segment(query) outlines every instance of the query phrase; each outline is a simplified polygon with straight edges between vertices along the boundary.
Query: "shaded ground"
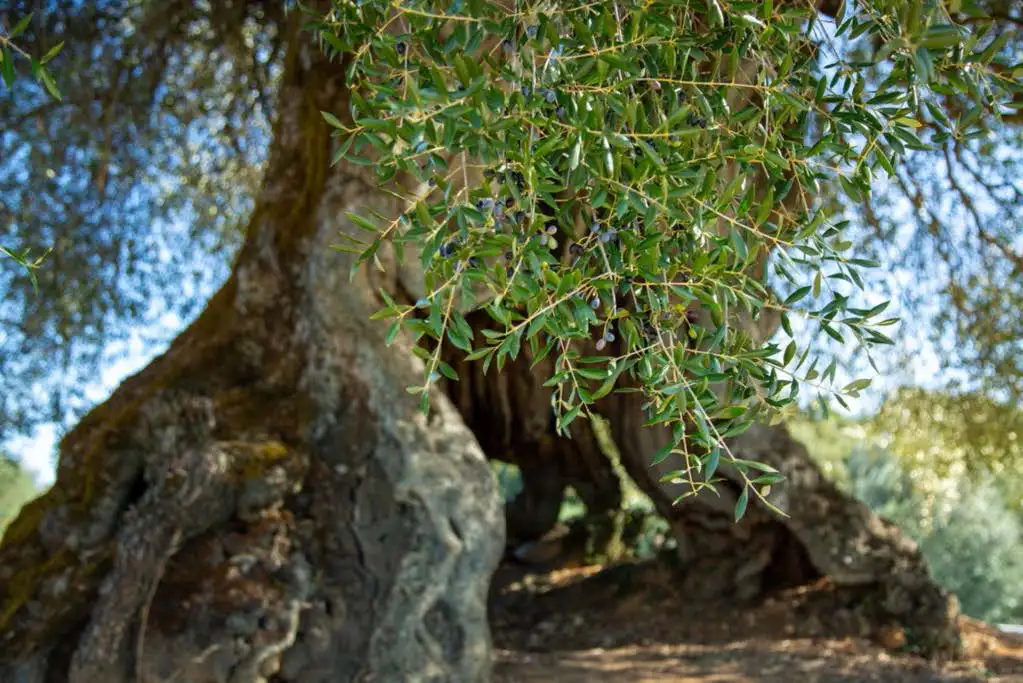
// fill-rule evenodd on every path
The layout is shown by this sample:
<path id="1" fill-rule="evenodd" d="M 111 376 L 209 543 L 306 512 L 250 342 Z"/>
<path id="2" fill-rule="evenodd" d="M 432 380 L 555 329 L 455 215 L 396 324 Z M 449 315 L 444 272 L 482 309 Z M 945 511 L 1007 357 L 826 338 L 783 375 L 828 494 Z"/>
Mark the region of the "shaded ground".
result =
<path id="1" fill-rule="evenodd" d="M 583 567 L 531 575 L 513 567 L 503 567 L 495 578 L 490 614 L 499 658 L 494 683 L 533 682 L 589 683 L 616 682 L 741 683 L 751 681 L 790 683 L 884 681 L 922 683 L 982 681 L 1023 682 L 1023 637 L 1002 634 L 975 620 L 963 619 L 968 660 L 937 666 L 905 652 L 902 631 L 857 623 L 851 609 L 858 597 L 826 583 L 782 592 L 747 606 L 703 601 L 674 591 L 671 571 L 662 563 L 605 568 Z"/>

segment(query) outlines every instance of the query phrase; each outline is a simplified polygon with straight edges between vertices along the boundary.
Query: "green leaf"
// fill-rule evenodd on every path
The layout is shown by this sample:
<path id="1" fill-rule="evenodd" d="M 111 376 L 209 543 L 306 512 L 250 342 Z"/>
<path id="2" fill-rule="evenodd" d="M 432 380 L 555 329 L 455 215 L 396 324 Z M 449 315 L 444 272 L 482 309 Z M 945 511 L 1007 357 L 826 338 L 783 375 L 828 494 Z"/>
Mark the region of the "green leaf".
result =
<path id="1" fill-rule="evenodd" d="M 741 262 L 745 263 L 749 257 L 749 252 L 746 243 L 738 229 L 732 228 L 730 231 L 730 239 L 732 246 Z"/>
<path id="2" fill-rule="evenodd" d="M 845 386 L 842 390 L 844 393 L 860 391 L 867 388 L 872 384 L 872 380 L 868 378 L 863 379 L 858 379 Z"/>
<path id="3" fill-rule="evenodd" d="M 760 203 L 758 209 L 755 220 L 758 225 L 762 225 L 766 221 L 774 207 L 774 190 L 773 187 L 768 189 L 767 193 Z"/>
<path id="4" fill-rule="evenodd" d="M 438 369 L 442 375 L 449 379 L 453 381 L 458 381 L 458 376 L 456 372 L 446 363 L 441 360 L 438 364 Z"/>
<path id="5" fill-rule="evenodd" d="M 334 48 L 335 52 L 340 53 L 345 52 L 345 47 L 339 38 L 329 31 L 321 31 L 319 34 L 327 44 Z"/>
<path id="6" fill-rule="evenodd" d="M 786 312 L 782 312 L 781 317 L 781 323 L 782 327 L 785 332 L 790 338 L 794 338 L 794 335 L 788 315 Z"/>
<path id="7" fill-rule="evenodd" d="M 704 465 L 704 480 L 710 482 L 717 470 L 719 465 L 721 453 L 719 446 L 714 446 L 710 451 L 706 458 Z"/>
<path id="8" fill-rule="evenodd" d="M 44 68 L 40 67 L 37 73 L 37 77 L 43 84 L 51 96 L 58 101 L 62 101 L 62 96 L 51 74 Z"/>
<path id="9" fill-rule="evenodd" d="M 793 358 L 797 350 L 797 347 L 794 341 L 791 341 L 787 346 L 784 352 L 783 365 L 788 365 Z"/>
<path id="10" fill-rule="evenodd" d="M 564 435 L 568 426 L 578 417 L 584 406 L 580 403 L 560 416 L 557 421 L 557 432 Z"/>
<path id="11" fill-rule="evenodd" d="M 826 324 L 822 324 L 821 327 L 826 334 L 841 343 L 844 343 L 844 339 L 840 333 L 831 326 Z"/>
<path id="12" fill-rule="evenodd" d="M 1009 40 L 1013 35 L 1013 31 L 1003 31 L 1000 35 L 996 37 L 984 51 L 977 57 L 977 61 L 985 65 L 989 64 L 998 53 L 1005 47 Z"/>
<path id="13" fill-rule="evenodd" d="M 805 298 L 811 291 L 811 286 L 804 286 L 795 291 L 783 302 L 785 306 L 789 306 Z"/>
<path id="14" fill-rule="evenodd" d="M 722 324 L 718 328 L 708 345 L 706 350 L 709 352 L 714 350 L 724 339 L 727 331 L 727 325 Z"/>
<path id="15" fill-rule="evenodd" d="M 919 42 L 920 46 L 926 48 L 947 48 L 958 44 L 963 40 L 963 35 L 958 27 L 948 24 L 937 24 L 929 27 Z"/>
<path id="16" fill-rule="evenodd" d="M 8 38 L 12 39 L 17 37 L 25 31 L 29 25 L 34 15 L 34 11 L 21 19 L 8 34 Z"/>
<path id="17" fill-rule="evenodd" d="M 742 491 L 737 501 L 735 509 L 735 522 L 739 522 L 744 516 L 747 509 L 749 497 L 749 489 L 747 485 Z"/>
<path id="18" fill-rule="evenodd" d="M 401 325 L 401 320 L 395 320 L 389 327 L 385 336 L 385 344 L 390 346 L 398 336 Z"/>
<path id="19" fill-rule="evenodd" d="M 571 150 L 569 162 L 569 170 L 573 171 L 579 166 L 582 149 L 582 139 L 580 137 L 573 146 Z"/>
<path id="20" fill-rule="evenodd" d="M 58 55 L 64 45 L 64 41 L 61 41 L 47 52 L 40 60 L 40 64 L 45 64 L 50 61 Z"/>
<path id="21" fill-rule="evenodd" d="M 358 227 L 369 232 L 375 233 L 379 233 L 380 229 L 369 220 L 364 217 L 349 211 L 346 214 L 347 218 Z"/>
<path id="22" fill-rule="evenodd" d="M 460 330 L 453 326 L 449 326 L 447 330 L 447 335 L 452 344 L 461 350 L 468 353 L 472 351 L 471 345 L 468 337 Z"/>
<path id="23" fill-rule="evenodd" d="M 13 56 L 6 46 L 2 48 L 2 64 L 0 64 L 0 73 L 7 88 L 12 88 L 15 78 L 15 74 L 13 60 Z"/>
<path id="24" fill-rule="evenodd" d="M 655 466 L 665 461 L 674 449 L 674 443 L 669 443 L 657 451 L 651 461 L 651 466 Z"/>
<path id="25" fill-rule="evenodd" d="M 644 140 L 640 140 L 639 143 L 641 148 L 645 154 L 655 165 L 659 169 L 665 169 L 666 165 L 662 158 L 657 153 L 652 146 Z"/>
<path id="26" fill-rule="evenodd" d="M 329 112 L 320 110 L 320 113 L 323 119 L 331 126 L 338 129 L 346 129 L 347 127 L 333 114 Z"/>
<path id="27" fill-rule="evenodd" d="M 721 7 L 717 0 L 707 0 L 708 13 L 710 26 L 713 28 L 719 28 L 723 27 L 725 22 L 723 12 Z"/>

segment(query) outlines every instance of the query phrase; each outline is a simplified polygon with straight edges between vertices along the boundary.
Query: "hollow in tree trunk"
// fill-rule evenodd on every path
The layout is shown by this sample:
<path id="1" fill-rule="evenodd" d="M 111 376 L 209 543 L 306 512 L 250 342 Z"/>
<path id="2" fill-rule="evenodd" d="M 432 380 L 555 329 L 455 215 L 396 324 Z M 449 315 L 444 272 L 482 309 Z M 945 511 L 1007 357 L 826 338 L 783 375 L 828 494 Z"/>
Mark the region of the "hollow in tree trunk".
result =
<path id="1" fill-rule="evenodd" d="M 733 519 L 741 479 L 723 457 L 719 471 L 727 480 L 716 486 L 720 496 L 705 492 L 678 500 L 686 488 L 664 478 L 681 464 L 671 458 L 653 467 L 652 458 L 670 439 L 669 429 L 647 426 L 640 393 L 612 394 L 596 404 L 596 411 L 608 421 L 624 470 L 653 501 L 658 512 L 669 522 L 678 545 L 679 580 L 689 595 L 750 601 L 772 590 L 804 585 L 825 576 L 848 595 L 849 605 L 872 630 L 902 629 L 907 644 L 916 651 L 935 658 L 953 657 L 960 651 L 957 600 L 934 582 L 916 544 L 825 478 L 802 446 L 781 426 L 755 425 L 745 434 L 727 441 L 735 457 L 767 463 L 782 472 L 787 480 L 772 487 L 771 501 L 789 514 L 783 519 L 754 500 L 740 523 Z M 572 441 L 556 436 L 551 409 L 551 389 L 542 386 L 547 375 L 542 364 L 535 370 L 527 352 L 497 373 L 484 374 L 478 364 L 459 366 L 460 382 L 448 385 L 449 394 L 477 436 L 488 457 L 514 463 L 523 469 L 523 491 L 509 506 L 509 541 L 537 540 L 553 527 L 567 482 L 577 489 L 592 512 L 618 507 L 622 500 L 614 465 L 597 446 L 589 421 L 579 419 L 572 423 Z"/>

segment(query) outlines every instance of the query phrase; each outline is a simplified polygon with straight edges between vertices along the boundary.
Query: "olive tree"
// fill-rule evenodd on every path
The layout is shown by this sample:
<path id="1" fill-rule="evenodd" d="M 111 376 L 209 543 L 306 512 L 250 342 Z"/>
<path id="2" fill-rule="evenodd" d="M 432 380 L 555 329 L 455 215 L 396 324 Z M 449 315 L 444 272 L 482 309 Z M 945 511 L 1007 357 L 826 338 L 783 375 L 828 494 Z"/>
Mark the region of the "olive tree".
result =
<path id="1" fill-rule="evenodd" d="M 22 318 L 45 329 L 17 332 L 30 349 L 75 349 L 71 336 L 103 337 L 103 322 L 145 304 L 140 289 L 174 284 L 197 316 L 160 356 L 81 419 L 62 441 L 55 486 L 23 510 L 0 544 L 0 670 L 5 678 L 82 681 L 173 680 L 486 680 L 491 654 L 483 599 L 504 540 L 499 501 L 483 456 L 520 462 L 525 489 L 507 510 L 509 535 L 542 534 L 569 481 L 593 509 L 620 501 L 619 482 L 584 417 L 596 411 L 607 417 L 626 468 L 670 520 L 692 591 L 745 597 L 826 574 L 877 623 L 901 623 L 911 646 L 933 657 L 956 653 L 955 607 L 931 579 L 913 545 L 827 482 L 783 430 L 751 425 L 810 385 L 837 397 L 864 390 L 865 382 L 829 388 L 836 371 L 809 339 L 771 340 L 801 314 L 824 335 L 884 346 L 882 306 L 861 304 L 855 291 L 869 262 L 851 255 L 845 228 L 818 200 L 826 187 L 860 198 L 919 141 L 938 84 L 955 80 L 993 116 L 1014 96 L 986 74 L 1001 49 L 983 31 L 973 34 L 943 8 L 882 2 L 819 7 L 777 3 L 657 2 L 493 6 L 484 2 L 336 2 L 291 8 L 275 3 L 56 4 L 37 37 L 67 33 L 66 65 L 81 109 L 50 109 L 36 94 L 4 104 L 3 117 L 44 128 L 46 135 L 1 141 L 34 162 L 28 170 L 5 167 L 4 185 L 20 189 L 38 168 L 53 181 L 4 195 L 10 233 L 35 239 L 40 224 L 61 235 L 49 281 L 61 315 Z M 190 296 L 179 253 L 167 249 L 168 218 L 196 220 L 195 241 L 211 252 L 240 242 L 228 279 L 205 304 Z M 100 253 L 125 266 L 129 287 L 102 292 L 90 265 Z M 158 269 L 137 255 L 162 246 L 168 254 Z M 4 407 L 30 423 L 34 402 Z M 252 150 L 269 141 L 265 160 Z"/>

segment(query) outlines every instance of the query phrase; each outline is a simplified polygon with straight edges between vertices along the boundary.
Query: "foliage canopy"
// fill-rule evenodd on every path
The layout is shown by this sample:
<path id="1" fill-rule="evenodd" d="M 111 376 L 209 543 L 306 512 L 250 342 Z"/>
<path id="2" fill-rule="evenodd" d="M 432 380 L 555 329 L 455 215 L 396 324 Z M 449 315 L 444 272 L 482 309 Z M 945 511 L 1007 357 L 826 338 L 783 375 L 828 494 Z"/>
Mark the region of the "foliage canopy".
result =
<path id="1" fill-rule="evenodd" d="M 335 159 L 375 166 L 379 182 L 408 201 L 402 216 L 349 215 L 370 237 L 341 247 L 359 253 L 359 263 L 373 260 L 386 241 L 401 255 L 407 247 L 418 249 L 430 294 L 416 305 L 390 304 L 378 315 L 393 318 L 391 338 L 403 324 L 422 343 L 416 350 L 425 360 L 424 403 L 430 382 L 455 373 L 439 358 L 442 343 L 499 368 L 527 344 L 534 358 L 554 357 L 554 406 L 561 430 L 616 386 L 643 391 L 650 421 L 671 427 L 675 440 L 654 457 L 682 454 L 691 493 L 712 481 L 727 437 L 744 429 L 768 407 L 785 407 L 807 385 L 840 402 L 867 387 L 868 379 L 835 387 L 836 365 L 815 352 L 816 340 L 794 337 L 790 316 L 803 316 L 829 338 L 869 346 L 892 343 L 882 332 L 886 303 L 864 306 L 862 270 L 877 263 L 851 255 L 850 222 L 834 219 L 833 204 L 817 200 L 826 185 L 854 203 L 865 200 L 882 176 L 894 176 L 906 152 L 930 148 L 917 134 L 924 125 L 949 139 L 976 136 L 980 115 L 953 120 L 945 113 L 951 96 L 998 117 L 1014 104 L 997 69 L 990 68 L 1004 41 L 956 24 L 943 6 L 881 1 L 841 5 L 833 18 L 809 6 L 753 2 L 654 0 L 642 3 L 547 3 L 516 11 L 486 2 L 339 2 L 317 24 L 326 50 L 345 56 L 352 93 L 350 112 L 323 112 L 342 140 Z M 791 341 L 762 343 L 745 323 L 775 313 Z M 760 465 L 731 458 L 758 496 L 778 478 Z M 476 340 L 463 314 L 483 307 L 501 327 Z M 785 293 L 776 295 L 765 286 L 764 262 Z M 735 512 L 741 517 L 751 491 L 746 487 Z"/>
<path id="2" fill-rule="evenodd" d="M 492 56 L 468 67 L 498 77 L 505 68 L 521 79 L 527 53 L 541 60 L 530 68 L 559 79 L 552 106 L 545 91 L 522 101 L 505 125 L 526 121 L 544 140 L 532 158 L 548 164 L 534 180 L 570 188 L 537 200 L 541 217 L 570 201 L 600 196 L 579 184 L 604 163 L 602 137 L 590 132 L 560 143 L 550 134 L 579 129 L 580 108 L 638 92 L 635 113 L 646 128 L 628 129 L 624 112 L 612 112 L 608 132 L 649 134 L 685 105 L 708 127 L 692 126 L 681 113 L 680 138 L 650 136 L 630 150 L 608 134 L 616 169 L 605 177 L 656 196 L 668 167 L 690 175 L 668 183 L 676 194 L 725 168 L 716 190 L 752 169 L 731 198 L 698 194 L 668 201 L 713 266 L 694 290 L 705 297 L 726 284 L 728 263 L 738 264 L 732 227 L 755 263 L 773 247 L 765 276 L 783 292 L 760 310 L 775 315 L 789 294 L 812 287 L 794 306 L 820 314 L 835 297 L 853 295 L 853 285 L 822 276 L 817 297 L 815 264 L 839 243 L 852 242 L 823 273 L 856 272 L 868 290 L 899 297 L 897 310 L 934 334 L 948 363 L 961 367 L 971 384 L 1012 400 L 1023 396 L 1018 309 L 1023 283 L 1016 217 L 1023 208 L 1020 62 L 1023 7 L 1011 0 L 972 0 L 923 4 L 915 16 L 904 2 L 847 3 L 836 23 L 839 3 L 801 4 L 699 0 L 691 5 L 626 3 L 632 11 L 689 13 L 677 34 L 657 20 L 626 46 L 591 28 L 604 50 L 596 59 L 575 39 L 560 40 L 573 19 L 594 27 L 614 4 L 519 4 L 511 16 L 479 2 L 403 3 L 405 9 L 482 17 Z M 286 37 L 287 3 L 108 0 L 89 2 L 13 0 L 0 18 L 0 36 L 36 12 L 14 43 L 37 58 L 65 45 L 46 66 L 63 98 L 57 101 L 39 80 L 24 78 L 0 96 L 0 244 L 15 254 L 55 252 L 34 275 L 0 258 L 4 304 L 0 342 L 0 431 L 5 438 L 44 422 L 70 423 L 89 406 L 88 382 L 129 340 L 146 350 L 171 338 L 225 276 L 261 175 Z M 865 102 L 885 126 L 901 110 L 920 127 L 898 124 L 877 139 L 908 147 L 888 180 L 872 147 L 858 172 L 881 175 L 869 195 L 845 193 L 840 175 L 854 175 L 859 159 L 842 152 L 843 145 L 862 152 L 874 129 L 857 119 L 855 101 Z M 839 229 L 807 256 L 798 245 L 786 246 L 794 264 L 775 254 L 772 243 L 801 220 L 800 190 L 812 175 L 816 183 L 811 206 Z M 324 46 L 342 23 L 381 16 L 382 3 L 337 2 L 321 27 Z M 405 71 L 395 56 L 403 14 L 376 41 L 360 67 Z M 747 105 L 759 108 L 765 92 L 771 117 L 786 111 L 785 95 L 803 99 L 788 115 L 800 125 L 755 124 Z M 437 61 L 442 79 L 454 95 L 460 76 L 446 60 L 461 49 L 458 36 Z M 540 263 L 563 256 L 577 236 L 560 223 L 553 255 L 534 249 Z M 832 348 L 813 370 L 809 356 L 797 373 L 815 384 L 830 367 Z M 602 246 L 610 253 L 636 252 L 625 227 Z M 876 359 L 884 370 L 897 367 L 914 349 L 889 348 Z M 556 178 L 578 139 L 582 171 Z M 766 283 L 753 271 L 739 286 L 739 304 Z M 672 311 L 656 330 L 688 333 L 688 324 Z M 950 24 L 967 27 L 959 45 L 928 47 L 920 41 L 951 41 Z M 616 212 L 625 192 L 608 185 L 603 211 Z M 601 85 L 625 90 L 584 92 L 597 69 L 608 69 Z M 752 149 L 781 152 L 785 165 L 758 161 Z M 419 159 L 455 164 L 458 156 L 432 149 Z M 422 47 L 406 37 L 410 68 L 423 61 Z M 444 105 L 449 111 L 481 98 L 463 92 Z M 352 43 L 366 44 L 372 32 L 353 24 Z M 801 339 L 790 372 L 808 346 L 831 338 Z M 869 310 L 881 300 L 848 299 L 847 306 Z M 448 265 L 468 260 L 470 247 L 463 245 Z M 878 270 L 850 264 L 853 258 L 882 263 Z M 437 223 L 444 217 L 433 196 L 427 203 Z M 902 139 L 915 135 L 932 148 L 924 151 Z M 761 226 L 756 209 L 777 203 Z M 790 271 L 794 284 L 772 270 L 779 262 Z M 704 320 L 706 345 L 719 326 Z M 685 156 L 693 149 L 708 149 L 708 160 Z M 809 86 L 827 79 L 821 101 Z M 742 53 L 733 86 L 729 62 Z M 751 152 L 737 148 L 741 136 L 751 136 Z M 896 100 L 872 103 L 875 94 L 890 92 Z M 426 31 L 429 17 L 419 16 L 415 31 Z M 673 50 L 677 74 L 664 71 Z M 624 341 L 616 330 L 607 355 Z M 626 210 L 646 217 L 630 197 Z M 838 333 L 851 340 L 853 331 L 838 323 Z M 420 172 L 420 178 L 441 174 L 438 167 Z M 623 56 L 647 59 L 616 66 Z M 669 84 L 665 78 L 698 82 L 694 85 Z M 728 219 L 693 203 L 694 196 Z M 742 337 L 730 329 L 722 345 Z M 17 54 L 11 65 L 32 66 Z M 763 203 L 769 185 L 778 196 Z"/>
<path id="3" fill-rule="evenodd" d="M 0 266 L 0 286 L 4 290 L 0 362 L 0 433 L 24 432 L 40 422 L 66 423 L 89 406 L 83 392 L 101 365 L 111 362 L 111 346 L 131 339 L 134 328 L 146 328 L 160 341 L 169 333 L 163 319 L 194 316 L 227 272 L 227 258 L 237 245 L 261 172 L 279 51 L 275 20 L 284 10 L 278 3 L 196 3 L 189 0 L 155 3 L 128 0 L 86 2 L 5 2 L 0 31 L 6 38 L 31 15 L 15 42 L 25 54 L 44 56 L 64 46 L 46 66 L 62 98 L 56 99 L 44 82 L 20 77 L 0 94 L 0 243 L 13 254 L 51 255 L 29 273 L 6 259 Z M 24 74 L 30 63 L 18 53 L 9 63 Z"/>

